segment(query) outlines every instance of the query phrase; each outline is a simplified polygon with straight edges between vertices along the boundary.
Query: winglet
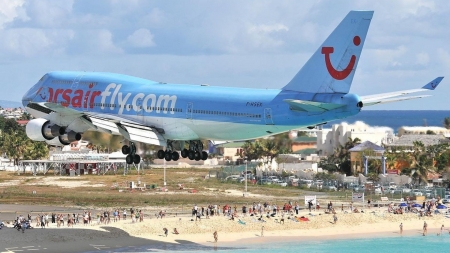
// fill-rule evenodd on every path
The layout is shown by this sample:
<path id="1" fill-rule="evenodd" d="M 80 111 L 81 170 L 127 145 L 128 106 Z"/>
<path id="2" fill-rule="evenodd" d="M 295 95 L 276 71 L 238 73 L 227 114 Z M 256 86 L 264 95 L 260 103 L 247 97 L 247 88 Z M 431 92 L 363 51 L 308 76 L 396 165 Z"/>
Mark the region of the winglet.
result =
<path id="1" fill-rule="evenodd" d="M 423 85 L 422 89 L 434 90 L 442 80 L 445 77 L 438 77 L 424 86 Z"/>

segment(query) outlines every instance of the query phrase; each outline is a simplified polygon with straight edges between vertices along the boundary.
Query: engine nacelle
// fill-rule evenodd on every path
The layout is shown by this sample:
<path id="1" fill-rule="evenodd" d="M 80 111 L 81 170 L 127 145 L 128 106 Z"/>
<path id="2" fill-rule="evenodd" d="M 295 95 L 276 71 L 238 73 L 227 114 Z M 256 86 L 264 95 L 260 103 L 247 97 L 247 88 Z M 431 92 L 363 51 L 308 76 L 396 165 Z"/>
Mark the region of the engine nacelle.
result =
<path id="1" fill-rule="evenodd" d="M 68 145 L 72 142 L 81 140 L 81 134 L 71 130 L 70 131 L 58 137 L 51 140 L 46 140 L 47 143 L 52 146 L 63 146 Z"/>
<path id="2" fill-rule="evenodd" d="M 56 137 L 62 135 L 66 133 L 65 127 L 61 127 L 55 124 L 49 123 L 51 122 L 47 120 L 42 118 L 37 118 L 39 119 L 34 119 L 28 122 L 26 126 L 26 133 L 29 138 L 36 141 L 42 141 L 51 140 Z"/>
<path id="3" fill-rule="evenodd" d="M 59 141 L 64 145 L 68 145 L 72 142 L 81 140 L 81 134 L 71 130 L 70 131 L 58 137 Z"/>

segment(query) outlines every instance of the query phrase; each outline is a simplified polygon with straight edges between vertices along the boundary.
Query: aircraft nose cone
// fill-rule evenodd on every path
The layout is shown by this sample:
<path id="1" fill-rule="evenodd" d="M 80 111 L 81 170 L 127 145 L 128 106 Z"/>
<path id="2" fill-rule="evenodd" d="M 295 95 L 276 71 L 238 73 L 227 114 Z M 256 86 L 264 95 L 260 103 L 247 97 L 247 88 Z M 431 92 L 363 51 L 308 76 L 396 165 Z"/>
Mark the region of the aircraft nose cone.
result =
<path id="1" fill-rule="evenodd" d="M 22 98 L 22 103 L 25 108 L 30 102 L 34 101 L 35 98 L 37 94 L 41 91 L 42 87 L 41 85 L 37 84 L 35 84 L 32 88 L 27 91 Z"/>

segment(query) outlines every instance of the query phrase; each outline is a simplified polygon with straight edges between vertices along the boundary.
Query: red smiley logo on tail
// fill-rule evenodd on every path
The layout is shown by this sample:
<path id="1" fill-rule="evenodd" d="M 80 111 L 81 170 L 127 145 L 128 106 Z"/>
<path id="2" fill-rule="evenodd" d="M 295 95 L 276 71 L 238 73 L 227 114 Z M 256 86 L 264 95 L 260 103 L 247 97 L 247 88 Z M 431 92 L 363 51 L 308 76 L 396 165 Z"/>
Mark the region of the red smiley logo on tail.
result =
<path id="1" fill-rule="evenodd" d="M 322 49 L 321 53 L 326 55 L 325 56 L 325 60 L 327 69 L 329 73 L 333 78 L 338 80 L 342 80 L 348 77 L 353 69 L 354 66 L 356 61 L 356 56 L 352 55 L 349 63 L 346 68 L 341 71 L 335 69 L 332 64 L 330 58 L 330 54 L 334 52 L 334 47 L 322 47 Z M 353 41 L 354 45 L 359 46 L 361 42 L 361 40 L 359 36 L 354 36 Z"/>

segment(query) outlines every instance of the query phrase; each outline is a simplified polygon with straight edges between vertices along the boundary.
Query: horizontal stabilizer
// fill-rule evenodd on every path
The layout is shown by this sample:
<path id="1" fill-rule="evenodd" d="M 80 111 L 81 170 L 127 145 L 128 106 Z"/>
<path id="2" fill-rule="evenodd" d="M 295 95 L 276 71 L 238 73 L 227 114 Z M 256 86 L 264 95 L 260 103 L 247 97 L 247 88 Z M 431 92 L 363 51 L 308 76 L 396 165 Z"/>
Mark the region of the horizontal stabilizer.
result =
<path id="1" fill-rule="evenodd" d="M 406 97 L 399 97 L 409 94 L 419 92 L 434 90 L 442 80 L 445 77 L 438 77 L 433 80 L 421 88 L 393 92 L 370 95 L 364 96 L 360 96 L 363 106 L 369 106 L 371 105 L 387 103 L 414 99 L 427 97 L 431 95 L 426 95 Z"/>
<path id="2" fill-rule="evenodd" d="M 432 96 L 430 95 L 417 95 L 419 96 L 402 97 L 386 99 L 379 100 L 373 101 L 363 102 L 363 106 L 369 106 L 373 105 L 380 104 L 388 103 L 401 101 L 422 98 Z"/>
<path id="3" fill-rule="evenodd" d="M 287 103 L 290 105 L 290 106 L 292 110 L 302 111 L 309 112 L 323 112 L 335 109 L 341 107 L 346 106 L 342 104 L 327 103 L 299 100 L 287 99 L 283 101 Z"/>

